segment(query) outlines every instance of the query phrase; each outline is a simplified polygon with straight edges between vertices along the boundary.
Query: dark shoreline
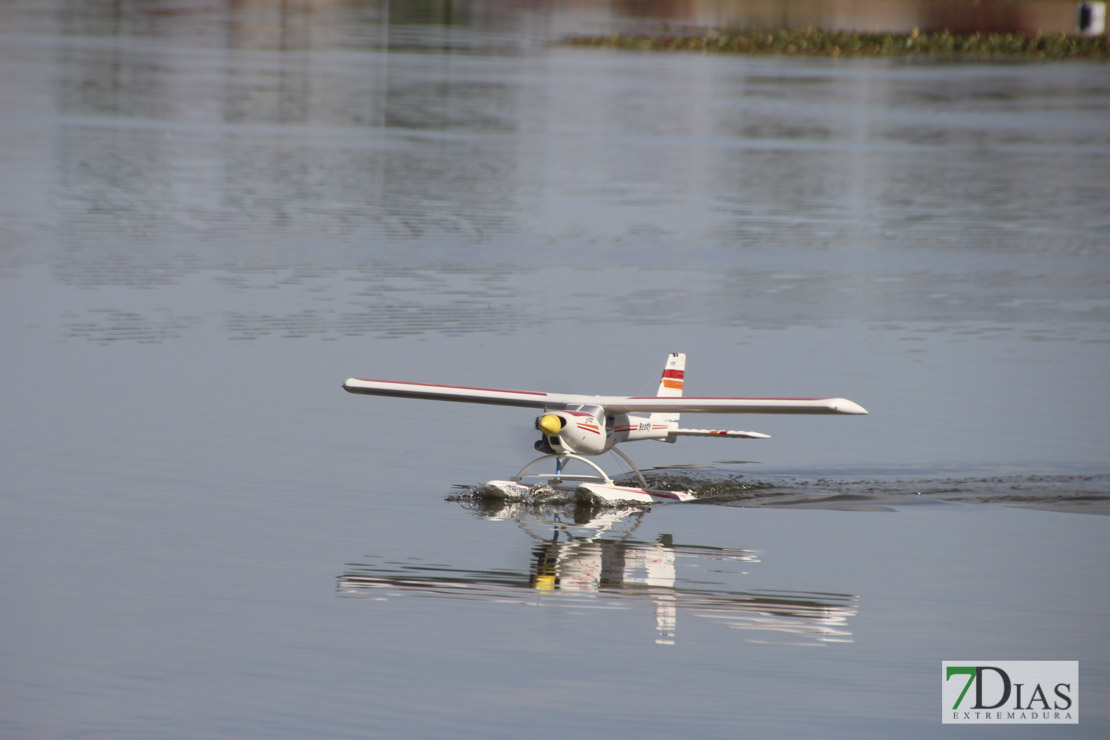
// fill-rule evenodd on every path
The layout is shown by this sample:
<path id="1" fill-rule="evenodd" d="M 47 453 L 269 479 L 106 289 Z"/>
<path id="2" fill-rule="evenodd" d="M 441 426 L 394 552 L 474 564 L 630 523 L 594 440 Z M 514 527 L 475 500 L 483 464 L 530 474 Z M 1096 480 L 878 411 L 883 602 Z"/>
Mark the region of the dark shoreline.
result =
<path id="1" fill-rule="evenodd" d="M 987 33 L 956 34 L 946 31 L 934 32 L 886 33 L 843 31 L 824 31 L 811 28 L 770 30 L 689 29 L 675 31 L 665 28 L 656 34 L 571 35 L 559 40 L 558 45 L 643 51 L 677 51 L 730 54 L 823 57 L 922 57 L 965 61 L 1018 59 L 1110 61 L 1110 36 L 1088 37 L 1059 34 Z"/>

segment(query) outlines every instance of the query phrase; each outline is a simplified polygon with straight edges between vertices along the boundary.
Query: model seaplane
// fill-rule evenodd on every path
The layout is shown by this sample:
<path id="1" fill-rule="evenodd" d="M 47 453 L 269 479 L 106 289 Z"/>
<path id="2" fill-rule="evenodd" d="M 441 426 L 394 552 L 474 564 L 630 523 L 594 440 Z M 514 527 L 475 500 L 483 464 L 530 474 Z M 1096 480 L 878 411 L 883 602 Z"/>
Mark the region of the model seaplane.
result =
<path id="1" fill-rule="evenodd" d="M 482 486 L 485 494 L 507 498 L 526 498 L 537 486 L 607 504 L 689 501 L 694 496 L 690 492 L 650 490 L 641 471 L 615 446 L 619 443 L 642 440 L 673 442 L 680 436 L 727 438 L 766 439 L 769 435 L 750 431 L 680 428 L 680 413 L 839 414 L 868 414 L 862 406 L 844 398 L 779 398 L 683 397 L 686 354 L 671 353 L 666 360 L 655 396 L 596 396 L 482 388 L 384 380 L 349 378 L 342 387 L 352 393 L 542 409 L 534 424 L 541 437 L 534 448 L 543 455 L 527 464 L 512 480 L 493 480 Z M 619 485 L 588 457 L 614 452 L 632 469 L 640 487 Z M 592 472 L 568 474 L 564 469 L 571 460 L 584 466 Z M 538 465 L 554 461 L 554 473 L 532 473 Z"/>

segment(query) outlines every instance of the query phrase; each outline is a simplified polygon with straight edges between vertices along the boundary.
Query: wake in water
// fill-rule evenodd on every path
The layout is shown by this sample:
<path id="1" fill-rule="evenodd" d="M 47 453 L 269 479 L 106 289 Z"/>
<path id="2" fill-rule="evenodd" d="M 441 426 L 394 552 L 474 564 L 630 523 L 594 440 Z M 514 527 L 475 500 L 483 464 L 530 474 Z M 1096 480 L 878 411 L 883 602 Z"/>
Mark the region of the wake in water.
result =
<path id="1" fill-rule="evenodd" d="M 996 504 L 1074 513 L 1110 514 L 1110 474 L 1003 475 L 999 476 L 906 478 L 886 477 L 866 478 L 740 475 L 706 469 L 680 469 L 645 472 L 645 478 L 652 489 L 692 491 L 698 499 L 691 503 L 744 507 L 794 507 L 851 510 L 891 510 L 895 507 L 922 503 L 955 502 L 971 504 Z M 581 506 L 572 495 L 541 490 L 536 491 L 531 504 L 538 507 Z M 496 504 L 483 498 L 478 488 L 465 486 L 466 491 L 446 498 L 479 508 Z"/>

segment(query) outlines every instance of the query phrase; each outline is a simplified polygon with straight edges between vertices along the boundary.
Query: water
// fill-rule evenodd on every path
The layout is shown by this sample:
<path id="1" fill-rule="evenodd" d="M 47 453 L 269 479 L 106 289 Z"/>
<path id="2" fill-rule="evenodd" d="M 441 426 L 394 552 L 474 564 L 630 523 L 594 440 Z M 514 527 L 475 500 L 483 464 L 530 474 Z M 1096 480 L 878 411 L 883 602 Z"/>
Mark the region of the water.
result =
<path id="1" fill-rule="evenodd" d="M 392 6 L 334 6 L 313 11 L 8 4 L 0 9 L 0 434 L 0 595 L 0 733 L 7 737 L 368 737 L 561 736 L 573 731 L 698 736 L 933 736 L 939 729 L 937 667 L 950 658 L 1081 660 L 1081 736 L 1105 737 L 1110 670 L 1105 568 L 1108 489 L 1106 367 L 1110 358 L 1109 186 L 1110 80 L 1100 65 L 957 65 L 633 55 L 546 47 L 560 33 L 621 24 L 616 14 L 476 10 L 449 26 Z M 489 508 L 465 494 L 469 485 L 513 473 L 530 458 L 533 414 L 517 410 L 351 397 L 338 387 L 350 375 L 608 395 L 650 392 L 666 352 L 687 351 L 690 394 L 844 395 L 872 411 L 863 418 L 750 417 L 734 425 L 773 434 L 772 440 L 628 446 L 632 459 L 712 492 L 701 505 L 663 506 L 646 513 Z"/>

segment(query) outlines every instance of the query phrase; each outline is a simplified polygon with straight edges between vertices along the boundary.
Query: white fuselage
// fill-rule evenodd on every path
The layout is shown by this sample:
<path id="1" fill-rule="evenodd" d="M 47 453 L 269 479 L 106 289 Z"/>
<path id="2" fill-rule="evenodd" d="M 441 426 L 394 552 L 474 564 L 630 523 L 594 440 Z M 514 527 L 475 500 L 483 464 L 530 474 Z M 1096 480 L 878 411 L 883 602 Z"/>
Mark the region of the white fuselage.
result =
<path id="1" fill-rule="evenodd" d="M 653 417 L 628 414 L 606 414 L 602 407 L 591 405 L 582 405 L 565 410 L 550 412 L 537 419 L 536 426 L 543 434 L 548 445 L 556 452 L 569 452 L 588 455 L 596 455 L 606 452 L 618 443 L 648 439 L 667 440 L 673 424 Z"/>

